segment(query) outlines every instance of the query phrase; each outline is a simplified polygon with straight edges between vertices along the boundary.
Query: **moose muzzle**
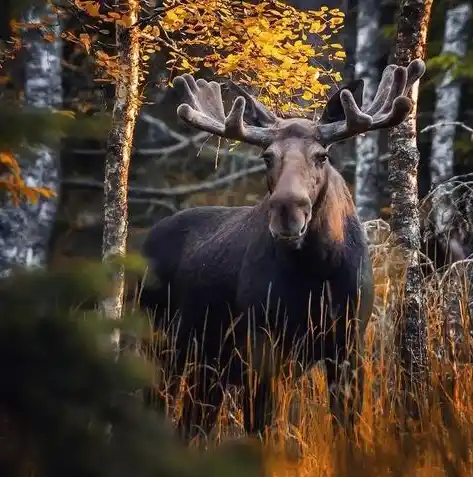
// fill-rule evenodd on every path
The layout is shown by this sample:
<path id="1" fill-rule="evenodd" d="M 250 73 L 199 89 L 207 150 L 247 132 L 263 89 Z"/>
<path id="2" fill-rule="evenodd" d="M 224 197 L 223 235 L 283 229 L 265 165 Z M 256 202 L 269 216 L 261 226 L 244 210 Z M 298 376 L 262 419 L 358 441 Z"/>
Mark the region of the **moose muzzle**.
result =
<path id="1" fill-rule="evenodd" d="M 269 229 L 272 235 L 275 239 L 289 241 L 300 241 L 304 236 L 307 231 L 309 223 L 311 219 L 311 202 L 308 195 L 291 193 L 279 194 L 275 193 L 269 200 Z"/>

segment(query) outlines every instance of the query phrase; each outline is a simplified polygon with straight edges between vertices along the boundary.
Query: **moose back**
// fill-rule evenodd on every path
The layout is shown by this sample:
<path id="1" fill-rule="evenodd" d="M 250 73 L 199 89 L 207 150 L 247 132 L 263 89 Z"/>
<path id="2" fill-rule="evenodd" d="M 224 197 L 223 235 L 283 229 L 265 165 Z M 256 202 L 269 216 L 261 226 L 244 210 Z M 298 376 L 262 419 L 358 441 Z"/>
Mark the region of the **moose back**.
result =
<path id="1" fill-rule="evenodd" d="M 193 397 L 185 401 L 181 426 L 188 437 L 195 435 L 192 423 L 207 431 L 214 425 L 227 383 L 244 386 L 243 408 L 245 429 L 249 433 L 262 432 L 271 421 L 270 379 L 283 368 L 281 360 L 301 361 L 303 368 L 325 360 L 333 415 L 352 423 L 355 411 L 361 405 L 363 334 L 372 311 L 373 301 L 372 273 L 364 231 L 357 217 L 351 196 L 341 175 L 330 163 L 327 149 L 330 144 L 376 129 L 393 127 L 401 123 L 411 111 L 413 105 L 405 94 L 423 74 L 426 67 L 421 60 L 414 60 L 407 68 L 389 64 L 384 71 L 375 97 L 369 105 L 362 105 L 363 82 L 358 80 L 346 85 L 330 98 L 320 119 L 278 117 L 240 87 L 230 84 L 239 93 L 227 116 L 224 111 L 220 85 L 186 75 L 175 78 L 174 85 L 182 95 L 183 103 L 176 109 L 179 117 L 196 128 L 222 137 L 259 146 L 266 164 L 267 194 L 257 206 L 189 208 L 159 221 L 151 230 L 142 249 L 159 284 L 143 289 L 141 305 L 155 312 L 156 326 L 173 330 L 169 337 L 175 352 L 175 373 L 183 372 L 186 362 L 197 361 L 201 364 L 192 391 Z M 344 405 L 346 384 L 350 385 L 348 409 Z M 273 366 L 270 373 L 267 362 Z"/>

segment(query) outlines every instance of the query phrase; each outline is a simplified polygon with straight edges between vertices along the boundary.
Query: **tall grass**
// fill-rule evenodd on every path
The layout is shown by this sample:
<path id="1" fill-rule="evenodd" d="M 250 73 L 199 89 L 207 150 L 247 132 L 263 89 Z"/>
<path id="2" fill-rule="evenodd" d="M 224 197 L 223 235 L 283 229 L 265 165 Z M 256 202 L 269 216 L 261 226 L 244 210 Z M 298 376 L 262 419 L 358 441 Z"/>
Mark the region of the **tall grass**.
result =
<path id="1" fill-rule="evenodd" d="M 268 453 L 268 472 L 275 476 L 375 476 L 384 475 L 403 476 L 473 476 L 473 457 L 470 450 L 473 446 L 473 368 L 471 364 L 471 284 L 467 277 L 473 275 L 471 262 L 458 263 L 440 272 L 426 275 L 424 283 L 424 298 L 429 324 L 430 385 L 420 401 L 420 419 L 412 419 L 403 405 L 405 398 L 402 382 L 403 371 L 396 351 L 395 340 L 399 324 L 393 318 L 403 292 L 405 264 L 399 251 L 390 244 L 389 226 L 381 220 L 366 223 L 375 275 L 375 308 L 365 336 L 365 351 L 363 359 L 365 372 L 363 409 L 352 437 L 341 431 L 336 432 L 329 410 L 324 371 L 320 365 L 303 374 L 287 366 L 285 375 L 274 380 L 272 392 L 275 408 L 272 428 L 265 442 Z M 175 423 L 180 415 L 185 395 L 194 384 L 187 376 L 179 376 L 179 393 L 171 382 L 173 377 L 173 349 L 166 347 L 167 359 L 156 362 L 156 381 L 166 403 L 166 413 Z M 244 436 L 241 406 L 241 389 L 229 388 L 226 392 L 218 424 L 209 435 L 200 437 L 210 446 L 218 445 L 229 438 Z M 154 333 L 151 342 L 151 357 L 164 349 L 161 333 Z M 200 360 L 197 339 L 194 347 L 188 348 L 189 369 Z M 279 360 L 273 359 L 273 365 L 283 366 Z M 220 370 L 207 371 L 218 375 Z M 174 395 L 168 392 L 173 385 Z M 198 445 L 198 439 L 190 444 Z M 172 328 L 167 333 L 172 336 Z"/>

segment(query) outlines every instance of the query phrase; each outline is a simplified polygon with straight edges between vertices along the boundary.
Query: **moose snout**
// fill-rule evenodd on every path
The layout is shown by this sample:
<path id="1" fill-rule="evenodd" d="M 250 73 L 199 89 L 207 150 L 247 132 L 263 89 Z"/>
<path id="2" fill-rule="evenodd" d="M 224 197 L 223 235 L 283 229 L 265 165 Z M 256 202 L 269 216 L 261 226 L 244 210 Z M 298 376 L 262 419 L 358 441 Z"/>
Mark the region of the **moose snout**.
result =
<path id="1" fill-rule="evenodd" d="M 270 198 L 269 205 L 269 228 L 271 233 L 274 238 L 290 240 L 301 239 L 306 232 L 311 218 L 311 213 L 312 205 L 309 197 L 305 195 L 275 195 Z"/>

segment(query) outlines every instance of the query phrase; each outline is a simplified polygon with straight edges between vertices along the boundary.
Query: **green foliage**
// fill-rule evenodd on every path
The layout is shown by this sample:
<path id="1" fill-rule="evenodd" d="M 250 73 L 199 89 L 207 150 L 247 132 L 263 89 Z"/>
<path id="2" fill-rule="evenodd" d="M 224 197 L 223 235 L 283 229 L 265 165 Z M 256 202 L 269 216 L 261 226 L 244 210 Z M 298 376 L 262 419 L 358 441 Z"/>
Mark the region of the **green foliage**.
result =
<path id="1" fill-rule="evenodd" d="M 435 70 L 443 74 L 444 72 L 449 70 L 454 78 L 473 79 L 473 52 L 470 52 L 467 56 L 463 58 L 451 53 L 445 54 L 441 54 L 431 57 L 427 62 L 427 68 Z"/>
<path id="2" fill-rule="evenodd" d="M 388 24 L 390 25 L 385 25 L 381 27 L 381 32 L 384 38 L 388 39 L 393 40 L 395 39 L 396 31 L 396 25 L 394 24 Z"/>
<path id="3" fill-rule="evenodd" d="M 457 67 L 460 62 L 460 58 L 454 54 L 449 53 L 447 54 L 440 54 L 431 58 L 427 62 L 427 67 L 440 69 L 444 71 L 453 68 Z"/>
<path id="4" fill-rule="evenodd" d="M 107 267 L 87 263 L 72 270 L 49 272 L 20 272 L 0 282 L 0 300 L 3 306 L 0 321 L 0 372 L 2 376 L 2 389 L 0 393 L 0 427 L 2 438 L 0 445 L 0 476 L 34 475 L 38 477 L 105 477 L 110 476 L 211 477 L 215 475 L 257 475 L 259 471 L 259 454 L 250 446 L 223 448 L 204 457 L 192 453 L 176 442 L 164 424 L 161 416 L 144 407 L 135 392 L 147 384 L 150 370 L 143 360 L 131 353 L 124 353 L 117 359 L 109 347 L 103 345 L 112 329 L 118 327 L 125 333 L 141 334 L 143 321 L 136 315 L 126 317 L 119 323 L 101 319 L 99 312 L 79 310 L 78 305 L 91 304 L 105 296 L 110 285 Z M 136 274 L 136 263 L 131 272 Z"/>
<path id="5" fill-rule="evenodd" d="M 471 159 L 473 151 L 473 142 L 468 134 L 463 133 L 463 134 L 457 136 L 454 144 L 454 148 L 456 156 L 456 163 L 464 166 L 468 166 L 468 164 L 471 164 Z"/>

